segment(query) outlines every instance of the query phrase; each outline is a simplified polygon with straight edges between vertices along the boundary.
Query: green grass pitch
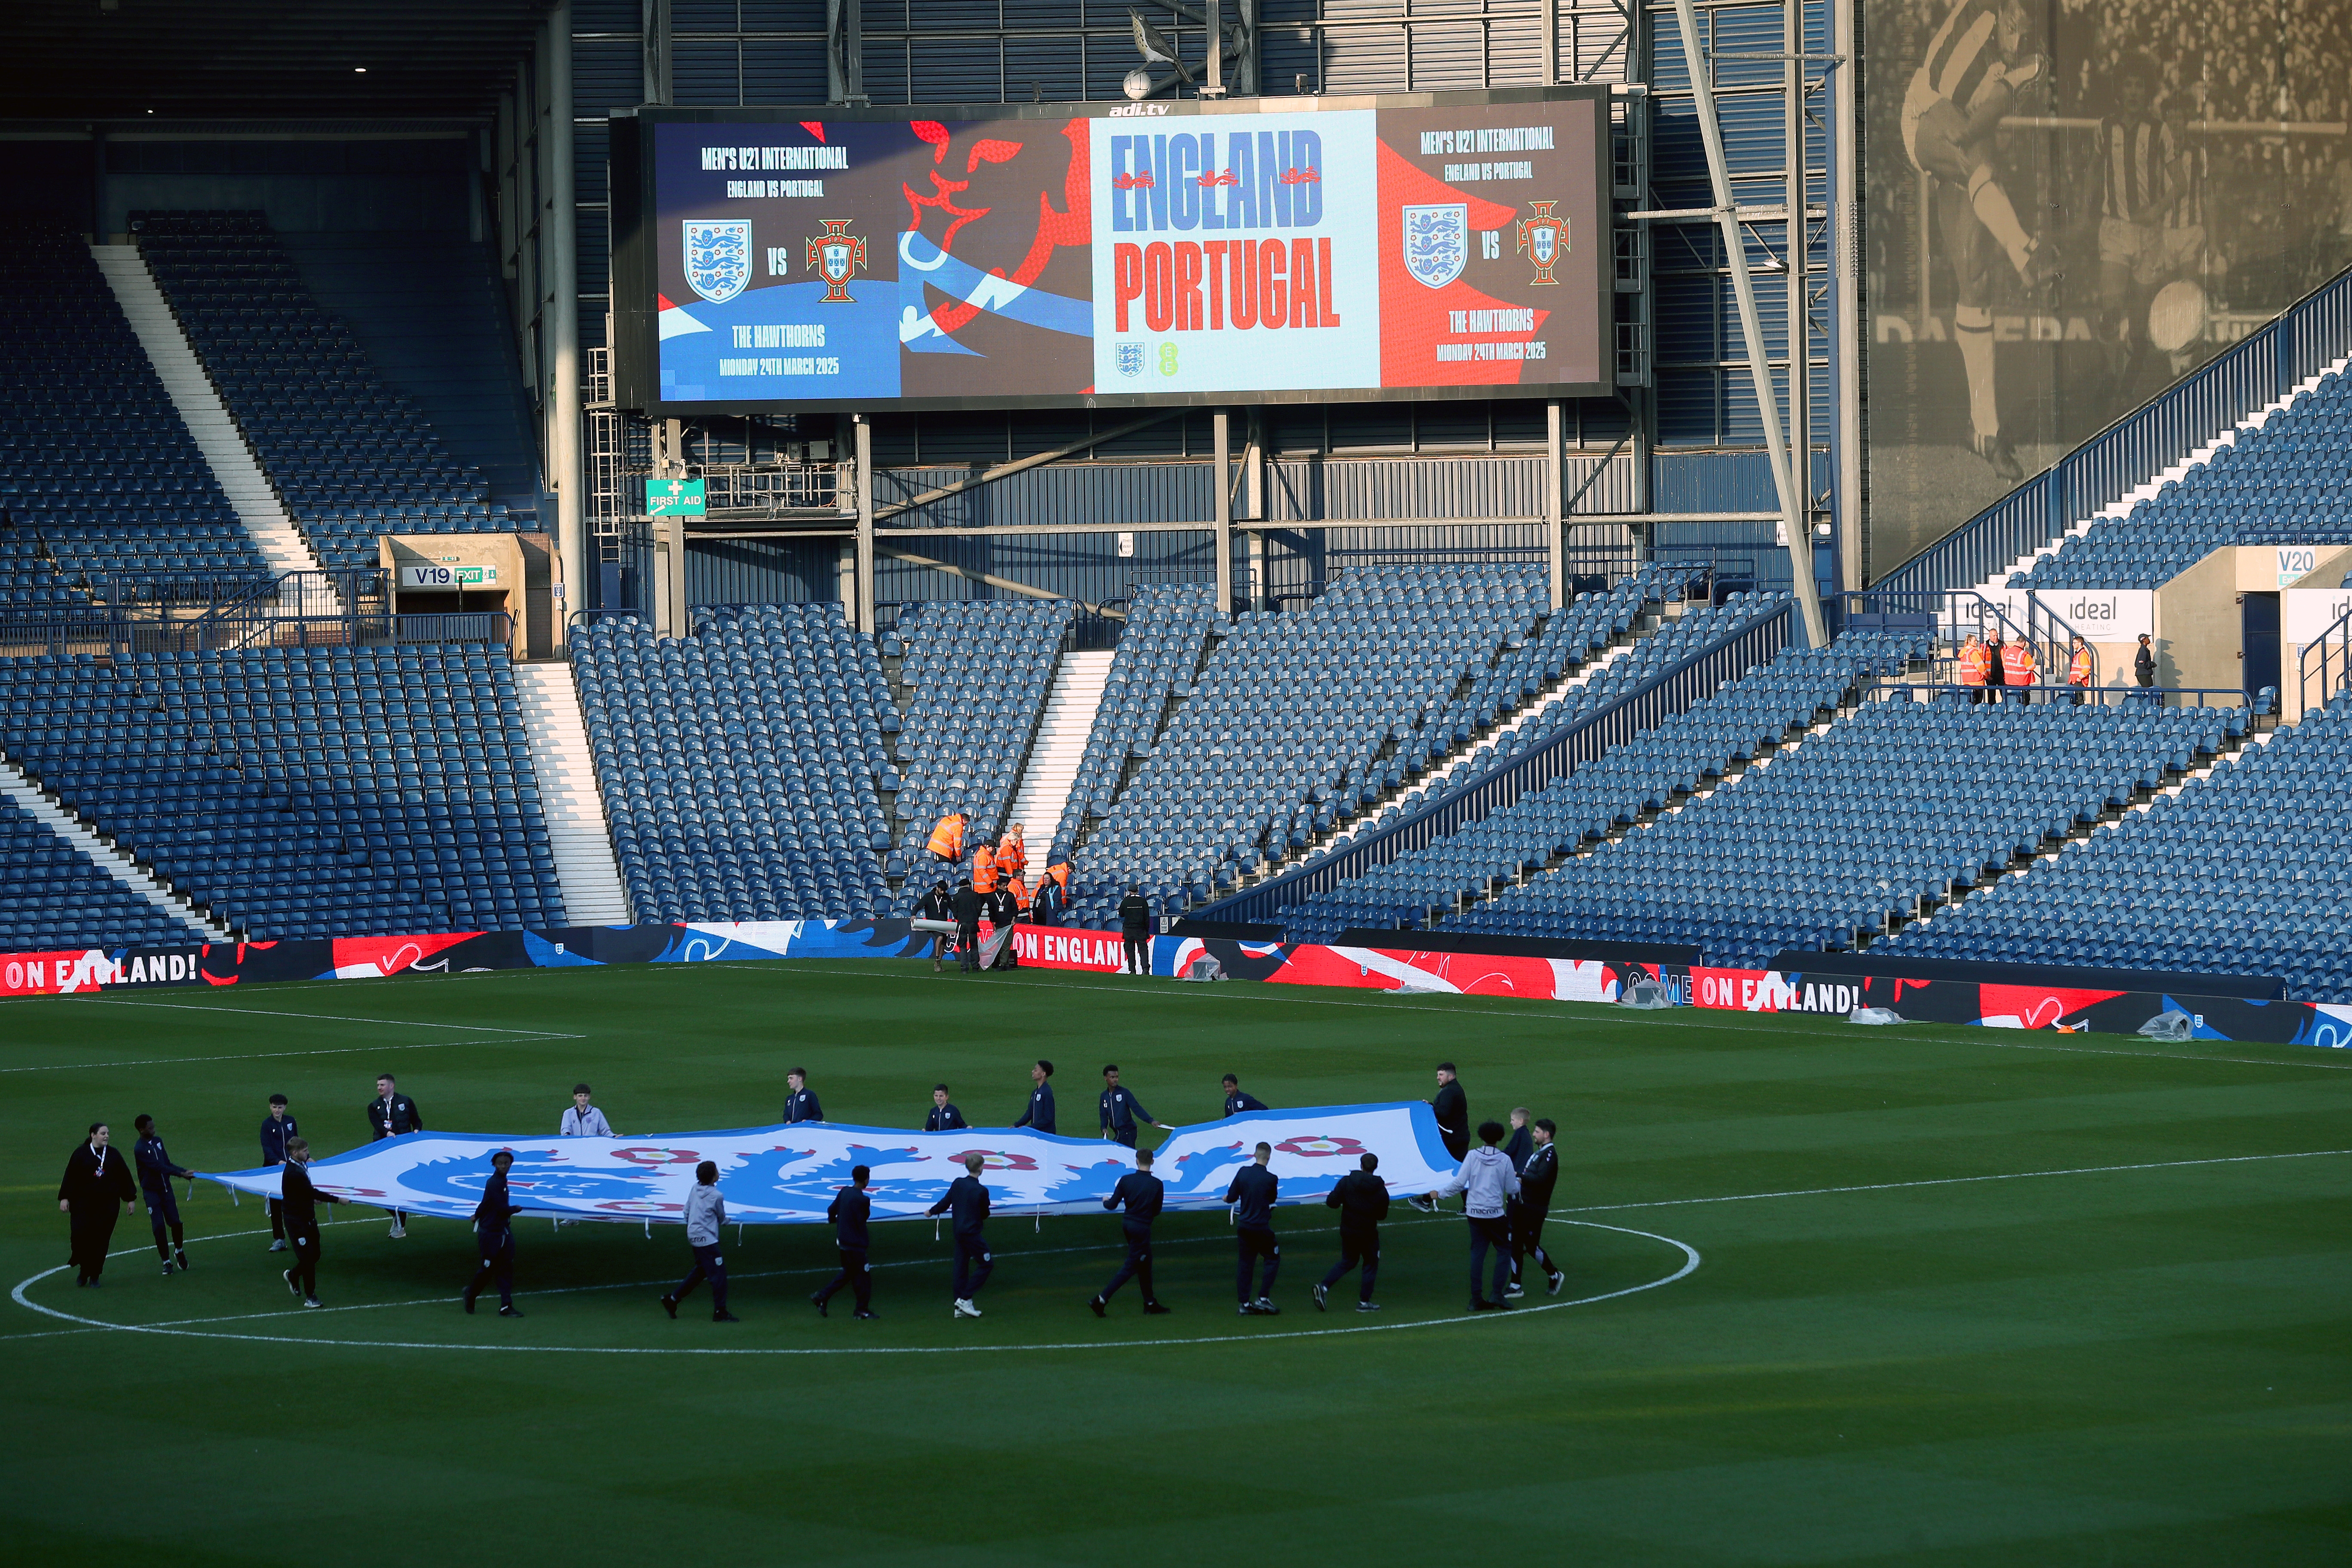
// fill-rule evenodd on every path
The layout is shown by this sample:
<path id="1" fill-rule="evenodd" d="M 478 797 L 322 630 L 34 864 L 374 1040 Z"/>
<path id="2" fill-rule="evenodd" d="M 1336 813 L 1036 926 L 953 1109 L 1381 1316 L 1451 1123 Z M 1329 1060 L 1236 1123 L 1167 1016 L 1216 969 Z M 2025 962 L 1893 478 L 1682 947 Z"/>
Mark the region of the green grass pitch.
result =
<path id="1" fill-rule="evenodd" d="M 0 1318 L 0 1560 L 226 1563 L 656 1563 L 926 1564 L 2352 1563 L 2352 1056 L 2312 1050 L 1587 1007 L 1045 973 L 971 978 L 872 961 L 579 969 L 0 1005 L 6 1306 Z M 1113 1220 L 998 1218 L 983 1321 L 950 1321 L 945 1247 L 927 1222 L 877 1231 L 877 1322 L 817 1319 L 804 1297 L 833 1268 L 823 1231 L 761 1229 L 730 1248 L 740 1327 L 663 1316 L 655 1299 L 688 1262 L 677 1228 L 520 1226 L 522 1321 L 459 1312 L 470 1238 L 457 1222 L 418 1221 L 396 1242 L 374 1211 L 331 1210 L 319 1312 L 299 1311 L 278 1280 L 260 1207 L 205 1185 L 187 1207 L 193 1270 L 162 1279 L 140 1214 L 120 1226 L 104 1290 L 72 1289 L 54 1184 L 84 1124 L 152 1111 L 183 1164 L 250 1166 L 268 1093 L 282 1089 L 322 1152 L 358 1143 L 375 1072 L 391 1068 L 437 1129 L 545 1134 L 583 1078 L 624 1132 L 684 1131 L 773 1121 L 789 1066 L 806 1065 L 834 1121 L 913 1126 L 942 1078 L 977 1123 L 1010 1121 L 1037 1055 L 1056 1059 L 1064 1128 L 1086 1131 L 1107 1059 L 1166 1121 L 1213 1118 L 1223 1069 L 1276 1107 L 1427 1098 L 1437 1060 L 1457 1060 L 1477 1119 L 1525 1103 L 1562 1124 L 1563 1173 L 1549 1235 L 1571 1268 L 1564 1295 L 1470 1319 L 1463 1222 L 1400 1212 L 1387 1234 L 1379 1320 L 1312 1311 L 1307 1289 L 1335 1257 L 1328 1210 L 1284 1210 L 1279 1319 L 1236 1319 L 1223 1215 L 1164 1222 L 1160 1286 L 1176 1315 L 1147 1321 L 1131 1287 L 1100 1322 L 1083 1305 L 1118 1261 Z"/>

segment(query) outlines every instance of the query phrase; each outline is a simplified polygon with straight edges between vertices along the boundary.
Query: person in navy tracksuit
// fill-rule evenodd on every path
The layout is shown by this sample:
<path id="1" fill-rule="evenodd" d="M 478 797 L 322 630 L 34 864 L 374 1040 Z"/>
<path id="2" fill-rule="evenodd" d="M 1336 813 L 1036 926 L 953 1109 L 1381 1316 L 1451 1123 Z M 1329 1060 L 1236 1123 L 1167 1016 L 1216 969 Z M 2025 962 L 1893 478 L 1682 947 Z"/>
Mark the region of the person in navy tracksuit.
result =
<path id="1" fill-rule="evenodd" d="M 479 1267 L 463 1294 L 464 1311 L 472 1314 L 479 1293 L 495 1279 L 500 1297 L 499 1316 L 512 1318 L 523 1316 L 512 1302 L 515 1247 L 511 1219 L 521 1208 L 509 1200 L 508 1173 L 515 1156 L 503 1148 L 492 1155 L 493 1172 L 485 1185 L 484 1194 L 471 1217 L 476 1232 Z"/>
<path id="2" fill-rule="evenodd" d="M 1049 1081 L 1055 1069 L 1052 1061 L 1041 1058 L 1033 1064 L 1032 1072 L 1034 1089 L 1024 1115 L 1013 1125 L 1047 1135 L 1055 1134 L 1055 1102 Z"/>
<path id="3" fill-rule="evenodd" d="M 807 1088 L 807 1076 L 803 1068 L 795 1068 L 787 1071 L 788 1093 L 783 1121 L 788 1124 L 822 1121 L 824 1118 L 821 1104 L 816 1095 Z"/>
<path id="4" fill-rule="evenodd" d="M 1237 1238 L 1237 1291 L 1240 1315 L 1276 1315 L 1280 1309 L 1270 1300 L 1280 1263 L 1280 1246 L 1271 1226 L 1271 1212 L 1278 1194 L 1278 1179 L 1270 1172 L 1271 1144 L 1262 1141 L 1255 1145 L 1254 1163 L 1244 1167 L 1233 1177 L 1224 1199 L 1232 1206 Z M 1255 1260 L 1265 1258 L 1264 1281 L 1254 1300 L 1251 1291 Z"/>
<path id="5" fill-rule="evenodd" d="M 829 1300 L 846 1285 L 853 1290 L 857 1320 L 871 1320 L 879 1316 L 871 1310 L 870 1241 L 869 1226 L 871 1202 L 866 1191 L 871 1168 L 861 1163 L 852 1169 L 853 1186 L 839 1189 L 828 1207 L 827 1219 L 836 1226 L 836 1247 L 841 1268 L 834 1278 L 810 1297 L 822 1316 L 827 1316 Z"/>
<path id="6" fill-rule="evenodd" d="M 259 1139 L 265 1167 L 274 1167 L 285 1163 L 285 1144 L 288 1140 L 299 1134 L 299 1127 L 288 1109 L 288 1099 L 283 1093 L 274 1093 L 268 1099 L 269 1113 L 260 1127 Z M 276 1198 L 268 1199 L 267 1207 L 273 1239 L 268 1251 L 274 1252 L 287 1250 L 282 1200 Z"/>
<path id="7" fill-rule="evenodd" d="M 933 1107 L 927 1116 L 923 1130 L 929 1132 L 968 1130 L 969 1124 L 962 1112 L 950 1101 L 949 1087 L 943 1083 L 936 1085 L 933 1091 Z"/>
<path id="8" fill-rule="evenodd" d="M 1268 1109 L 1263 1102 L 1239 1089 L 1237 1076 L 1228 1071 L 1222 1079 L 1224 1095 L 1223 1116 L 1228 1118 L 1249 1111 L 1261 1111 Z"/>
<path id="9" fill-rule="evenodd" d="M 1136 1170 L 1121 1176 L 1103 1204 L 1108 1210 L 1124 1209 L 1121 1226 L 1128 1255 L 1107 1286 L 1087 1303 L 1097 1317 L 1105 1316 L 1107 1301 L 1131 1278 L 1139 1278 L 1147 1315 L 1165 1314 L 1171 1310 L 1158 1300 L 1153 1282 L 1151 1249 L 1152 1227 L 1164 1205 L 1164 1184 L 1152 1173 L 1153 1155 L 1150 1150 L 1138 1150 Z"/>
<path id="10" fill-rule="evenodd" d="M 133 1122 L 139 1134 L 134 1149 L 138 1178 L 164 1276 L 188 1268 L 183 1227 L 171 1182 L 174 1176 L 192 1180 L 194 1173 L 172 1162 L 151 1115 L 140 1114 Z"/>
<path id="11" fill-rule="evenodd" d="M 1098 1102 L 1101 1134 L 1131 1149 L 1137 1146 L 1139 1120 L 1171 1132 L 1175 1129 L 1154 1120 L 1130 1091 L 1121 1087 L 1118 1067 L 1109 1064 L 1102 1070 L 1105 1087 Z"/>
<path id="12" fill-rule="evenodd" d="M 982 1154 L 974 1151 L 963 1158 L 968 1173 L 953 1182 L 943 1196 L 926 1212 L 934 1216 L 951 1211 L 954 1243 L 954 1300 L 951 1316 L 977 1318 L 983 1315 L 973 1300 L 992 1271 L 992 1261 L 985 1244 L 984 1226 L 990 1212 L 989 1190 L 979 1176 L 986 1163 Z"/>

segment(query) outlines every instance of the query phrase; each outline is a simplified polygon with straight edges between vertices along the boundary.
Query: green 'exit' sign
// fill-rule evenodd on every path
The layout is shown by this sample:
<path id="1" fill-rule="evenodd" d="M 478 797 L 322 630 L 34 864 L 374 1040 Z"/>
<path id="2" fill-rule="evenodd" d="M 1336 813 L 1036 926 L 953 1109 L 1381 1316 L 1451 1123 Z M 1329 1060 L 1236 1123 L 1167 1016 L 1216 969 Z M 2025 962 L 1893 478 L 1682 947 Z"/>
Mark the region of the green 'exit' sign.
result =
<path id="1" fill-rule="evenodd" d="M 649 517 L 704 517 L 706 513 L 705 480 L 698 479 L 648 479 L 646 482 L 646 512 Z"/>

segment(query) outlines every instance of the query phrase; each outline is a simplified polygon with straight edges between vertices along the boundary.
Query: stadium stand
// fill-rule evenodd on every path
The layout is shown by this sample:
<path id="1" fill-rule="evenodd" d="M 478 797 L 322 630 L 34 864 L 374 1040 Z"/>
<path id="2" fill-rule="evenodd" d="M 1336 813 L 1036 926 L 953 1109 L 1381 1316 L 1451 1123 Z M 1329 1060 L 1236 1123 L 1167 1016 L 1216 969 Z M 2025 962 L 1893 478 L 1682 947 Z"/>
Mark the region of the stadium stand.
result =
<path id="1" fill-rule="evenodd" d="M 1916 957 L 2283 975 L 2295 998 L 2352 1003 L 2352 878 L 2345 860 L 2352 837 L 2352 697 L 2339 695 L 2329 703 L 2133 812 L 2116 824 L 1891 937 L 1883 951 Z"/>
<path id="2" fill-rule="evenodd" d="M 1139 884 L 1154 903 L 1206 897 L 1391 793 L 1429 759 L 1404 752 L 1424 723 L 1439 716 L 1465 680 L 1475 682 L 1507 647 L 1524 643 L 1541 614 L 1542 568 L 1507 565 L 1389 569 L 1345 574 L 1297 613 L 1248 612 L 1236 618 L 1201 669 L 1195 689 L 1078 857 L 1071 909 L 1077 923 L 1106 923 L 1128 884 Z"/>
<path id="3" fill-rule="evenodd" d="M 0 797 L 0 952 L 49 951 L 134 945 L 171 946 L 202 940 L 185 924 L 130 889 L 12 801 Z"/>
<path id="4" fill-rule="evenodd" d="M 699 611 L 692 637 L 659 639 L 644 621 L 615 617 L 576 628 L 572 653 L 593 756 L 630 904 L 638 921 L 869 917 L 887 911 L 890 898 L 880 863 L 890 832 L 877 789 L 898 784 L 883 737 L 901 725 L 872 642 L 849 629 L 837 604 L 750 606 Z"/>
<path id="5" fill-rule="evenodd" d="M 433 644 L 382 648 L 145 655 L 118 665 L 87 656 L 0 659 L 0 745 L 31 774 L 215 918 L 256 939 L 562 926 L 564 917 L 505 649 L 496 646 Z"/>
<path id="6" fill-rule="evenodd" d="M 1293 941 L 1324 941 L 1344 930 L 1420 924 L 1432 914 L 1451 915 L 1462 900 L 1485 900 L 1498 879 L 1534 874 L 1586 847 L 1737 774 L 1738 768 L 1847 700 L 1864 676 L 1895 673 L 1924 650 L 1925 638 L 1848 635 L 1825 650 L 1785 649 L 1772 660 L 1608 753 L 1461 830 L 1408 853 L 1349 882 L 1279 911 L 1286 932 Z M 1777 596 L 1685 617 L 1651 641 L 1692 651 L 1719 631 L 1780 600 Z M 1634 680 L 1576 707 L 1554 730 L 1562 732 L 1640 682 Z M 1491 928 L 1513 935 L 1549 934 L 1517 917 Z M 1466 921 L 1448 930 L 1485 929 Z"/>
<path id="7" fill-rule="evenodd" d="M 346 325 L 317 306 L 291 258 L 257 213 L 136 213 L 131 217 L 139 247 L 227 407 L 322 564 L 331 570 L 368 569 L 378 564 L 377 535 L 535 531 L 536 523 L 489 501 L 482 474 L 458 465 L 411 402 L 388 385 Z"/>
<path id="8" fill-rule="evenodd" d="M 1087 817 L 1108 815 L 1128 762 L 1147 758 L 1172 703 L 1189 694 L 1214 613 L 1214 589 L 1210 584 L 1149 585 L 1135 593 L 1078 771 L 1044 865 L 1070 857 Z"/>
<path id="9" fill-rule="evenodd" d="M 2007 581 L 2011 588 L 2155 588 L 2225 544 L 2352 544 L 2352 515 L 2344 505 L 2345 488 L 2352 479 L 2352 379 L 2332 369 L 2258 427 L 2243 429 L 2179 479 L 2163 481 L 2154 498 L 2135 502 L 2126 517 L 2097 521 Z"/>
<path id="10" fill-rule="evenodd" d="M 1696 943 L 1715 965 L 1759 967 L 1780 951 L 1844 947 L 1882 930 L 2089 823 L 2244 731 L 2242 711 L 2142 706 L 2125 708 L 1872 702 L 1723 787 L 1641 830 L 1505 891 L 1459 921 L 1459 930 Z"/>
<path id="11" fill-rule="evenodd" d="M 907 691 L 898 759 L 905 785 L 898 800 L 902 852 L 909 858 L 920 851 L 938 818 L 958 810 L 971 816 L 971 834 L 993 839 L 1001 833 L 1054 675 L 1058 652 L 1075 617 L 1075 606 L 1066 600 L 1039 603 L 971 601 L 915 605 L 904 607 L 892 632 L 880 639 L 883 655 L 900 654 L 899 679 Z M 910 902 L 923 890 L 909 886 L 902 901 Z"/>
<path id="12" fill-rule="evenodd" d="M 251 584 L 268 572 L 174 408 L 88 248 L 79 237 L 26 227 L 0 239 L 0 587 L 11 610 L 52 610 L 88 601 L 91 576 L 109 574 L 108 596 L 198 600 Z"/>

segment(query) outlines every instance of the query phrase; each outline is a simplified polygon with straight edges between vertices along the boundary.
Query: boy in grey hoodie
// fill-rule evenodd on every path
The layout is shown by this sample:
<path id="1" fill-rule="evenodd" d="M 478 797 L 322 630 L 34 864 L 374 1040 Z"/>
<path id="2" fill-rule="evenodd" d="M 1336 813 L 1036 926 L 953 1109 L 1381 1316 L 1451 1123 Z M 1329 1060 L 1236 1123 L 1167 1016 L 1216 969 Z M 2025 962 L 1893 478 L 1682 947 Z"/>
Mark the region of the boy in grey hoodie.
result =
<path id="1" fill-rule="evenodd" d="M 680 1300 L 708 1277 L 711 1283 L 715 1322 L 735 1322 L 740 1321 L 726 1309 L 728 1282 L 720 1243 L 725 1216 L 724 1204 L 717 1184 L 719 1173 L 715 1162 L 705 1160 L 697 1166 L 697 1185 L 688 1192 L 684 1216 L 688 1238 L 696 1260 L 694 1268 L 677 1289 L 661 1298 L 661 1304 L 674 1320 Z"/>
<path id="2" fill-rule="evenodd" d="M 1507 1215 L 1508 1201 L 1520 1195 L 1520 1181 L 1508 1157 L 1497 1147 L 1506 1133 L 1502 1124 L 1489 1120 L 1477 1129 L 1482 1146 L 1467 1152 L 1457 1173 L 1430 1196 L 1433 1199 L 1465 1193 L 1465 1211 L 1471 1232 L 1471 1311 L 1493 1310 L 1504 1308 L 1511 1261 L 1510 1234 Z M 1492 1300 L 1481 1292 L 1481 1277 L 1488 1252 L 1493 1253 Z"/>

